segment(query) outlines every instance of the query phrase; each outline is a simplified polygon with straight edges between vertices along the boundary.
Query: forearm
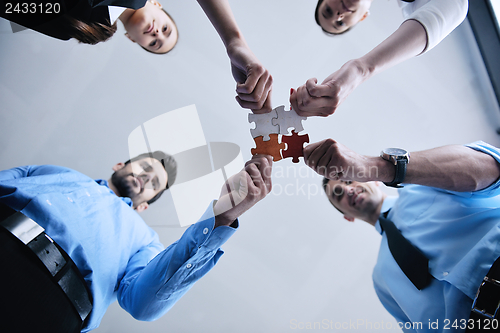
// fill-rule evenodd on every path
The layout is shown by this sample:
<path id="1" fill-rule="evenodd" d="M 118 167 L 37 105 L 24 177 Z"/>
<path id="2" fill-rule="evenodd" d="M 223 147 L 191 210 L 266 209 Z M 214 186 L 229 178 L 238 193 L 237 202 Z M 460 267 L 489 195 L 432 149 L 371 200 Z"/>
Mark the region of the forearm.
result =
<path id="1" fill-rule="evenodd" d="M 227 49 L 232 43 L 243 42 L 245 41 L 238 27 L 235 19 L 227 0 L 198 0 L 198 2 L 202 8 L 216 30 L 225 46 Z"/>
<path id="2" fill-rule="evenodd" d="M 382 71 L 408 59 L 416 56 L 423 52 L 427 43 L 427 35 L 425 29 L 418 21 L 412 20 L 408 20 L 403 23 L 394 33 L 368 53 L 357 60 L 363 68 L 366 78 L 368 78 Z"/>
<path id="3" fill-rule="evenodd" d="M 409 184 L 417 184 L 461 192 L 476 191 L 486 188 L 497 180 L 500 176 L 500 167 L 498 162 L 491 156 L 485 153 L 464 146 L 456 145 L 436 148 L 428 150 L 410 153 L 410 161 L 407 166 L 406 176 L 404 183 Z M 394 179 L 395 165 L 379 157 L 376 158 L 370 158 L 372 164 L 377 172 L 372 175 L 372 180 L 377 180 L 385 182 L 390 182 Z"/>
<path id="4" fill-rule="evenodd" d="M 165 313 L 201 278 L 214 267 L 223 252 L 220 248 L 234 233 L 236 229 L 226 226 L 222 226 L 214 229 L 215 220 L 211 204 L 199 222 L 190 226 L 179 240 L 160 253 L 148 263 L 140 254 L 136 254 L 130 259 L 126 274 L 122 279 L 118 291 L 118 300 L 121 306 L 137 319 L 150 321 L 159 318 Z"/>
<path id="5" fill-rule="evenodd" d="M 135 318 L 139 320 L 150 321 L 156 320 L 162 316 L 172 308 L 175 304 L 194 284 L 213 268 L 223 253 L 221 249 L 210 250 L 200 249 L 193 255 L 182 262 L 180 266 L 171 274 L 168 268 L 174 263 L 180 261 L 175 257 L 178 251 L 169 248 L 153 259 L 134 279 L 120 284 L 119 295 L 118 300 L 121 306 Z M 174 244 L 173 247 L 178 247 L 178 244 Z"/>

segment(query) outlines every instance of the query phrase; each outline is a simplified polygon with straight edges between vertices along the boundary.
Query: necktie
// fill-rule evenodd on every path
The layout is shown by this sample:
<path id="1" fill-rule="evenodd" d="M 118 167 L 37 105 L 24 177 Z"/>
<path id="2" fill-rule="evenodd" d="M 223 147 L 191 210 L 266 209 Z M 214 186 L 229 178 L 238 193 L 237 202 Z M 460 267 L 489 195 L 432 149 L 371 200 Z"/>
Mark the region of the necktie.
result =
<path id="1" fill-rule="evenodd" d="M 401 233 L 394 224 L 393 222 L 387 219 L 387 213 L 382 214 L 379 219 L 380 225 L 386 234 L 390 251 L 398 265 L 411 282 L 420 290 L 426 287 L 431 282 L 431 276 L 428 270 L 428 260 L 422 252 L 408 241 Z"/>

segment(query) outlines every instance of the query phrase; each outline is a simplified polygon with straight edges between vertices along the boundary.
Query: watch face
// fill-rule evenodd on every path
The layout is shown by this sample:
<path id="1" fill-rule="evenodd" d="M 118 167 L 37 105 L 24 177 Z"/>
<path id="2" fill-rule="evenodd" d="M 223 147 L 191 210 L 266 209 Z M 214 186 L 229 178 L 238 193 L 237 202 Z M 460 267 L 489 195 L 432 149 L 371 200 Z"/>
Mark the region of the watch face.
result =
<path id="1" fill-rule="evenodd" d="M 397 156 L 403 156 L 408 153 L 407 152 L 406 150 L 398 148 L 387 148 L 383 150 L 384 153 L 388 155 Z"/>

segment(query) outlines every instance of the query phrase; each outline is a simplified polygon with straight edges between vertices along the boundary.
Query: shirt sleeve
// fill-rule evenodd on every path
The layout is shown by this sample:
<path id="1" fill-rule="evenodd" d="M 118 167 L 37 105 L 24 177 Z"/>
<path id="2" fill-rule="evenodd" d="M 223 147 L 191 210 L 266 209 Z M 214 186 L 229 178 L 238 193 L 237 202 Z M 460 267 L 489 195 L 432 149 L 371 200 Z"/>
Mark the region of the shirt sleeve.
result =
<path id="1" fill-rule="evenodd" d="M 198 222 L 190 226 L 184 233 L 181 238 L 159 254 L 145 266 L 140 252 L 134 255 L 129 262 L 126 273 L 118 287 L 118 300 L 120 305 L 136 319 L 149 321 L 156 320 L 169 310 L 193 285 L 197 281 L 213 268 L 223 253 L 220 248 L 232 235 L 237 229 L 227 226 L 220 226 L 214 229 L 215 220 L 212 203 Z"/>
<path id="2" fill-rule="evenodd" d="M 36 166 L 21 166 L 23 167 L 18 167 L 6 170 L 0 171 L 0 182 L 26 177 L 28 177 L 31 169 L 36 168 Z"/>
<path id="3" fill-rule="evenodd" d="M 465 146 L 473 149 L 487 154 L 494 158 L 500 164 L 500 149 L 482 141 L 478 141 L 473 143 L 465 145 Z M 478 191 L 472 192 L 474 196 L 479 196 L 489 197 L 500 194 L 500 178 L 493 183 L 489 186 L 484 189 Z"/>
<path id="4" fill-rule="evenodd" d="M 34 165 L 29 165 L 27 166 L 22 166 L 0 171 L 0 183 L 3 182 L 22 178 L 29 177 L 46 175 L 51 174 L 59 174 L 73 171 L 67 168 L 51 165 L 40 165 L 42 166 Z"/>
<path id="5" fill-rule="evenodd" d="M 468 0 L 431 0 L 419 7 L 419 0 L 418 0 L 403 8 L 403 14 L 406 20 L 415 20 L 421 23 L 425 29 L 427 34 L 427 43 L 423 53 L 427 52 L 437 45 L 461 23 L 463 22 L 467 14 L 468 8 Z"/>
<path id="6" fill-rule="evenodd" d="M 55 177 L 60 174 L 67 172 L 71 172 L 71 170 L 67 168 L 50 165 L 44 165 L 40 166 L 34 165 L 23 166 L 1 171 L 0 172 L 0 203 L 4 204 L 18 211 L 22 210 L 30 200 L 29 196 L 22 195 L 19 188 L 35 187 L 38 183 L 37 176 L 43 176 L 52 175 Z"/>

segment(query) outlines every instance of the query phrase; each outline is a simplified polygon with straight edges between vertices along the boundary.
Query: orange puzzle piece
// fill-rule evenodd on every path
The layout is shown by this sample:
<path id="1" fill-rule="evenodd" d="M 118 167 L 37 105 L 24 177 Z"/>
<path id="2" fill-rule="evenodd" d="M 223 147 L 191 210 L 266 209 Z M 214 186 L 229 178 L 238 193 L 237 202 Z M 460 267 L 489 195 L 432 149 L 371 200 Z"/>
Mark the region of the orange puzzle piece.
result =
<path id="1" fill-rule="evenodd" d="M 282 159 L 281 150 L 286 147 L 285 143 L 279 143 L 278 138 L 278 134 L 270 134 L 270 141 L 263 141 L 263 136 L 259 136 L 254 138 L 255 143 L 257 148 L 252 148 L 251 151 L 252 155 L 260 154 L 271 155 L 274 162 L 278 161 Z"/>

